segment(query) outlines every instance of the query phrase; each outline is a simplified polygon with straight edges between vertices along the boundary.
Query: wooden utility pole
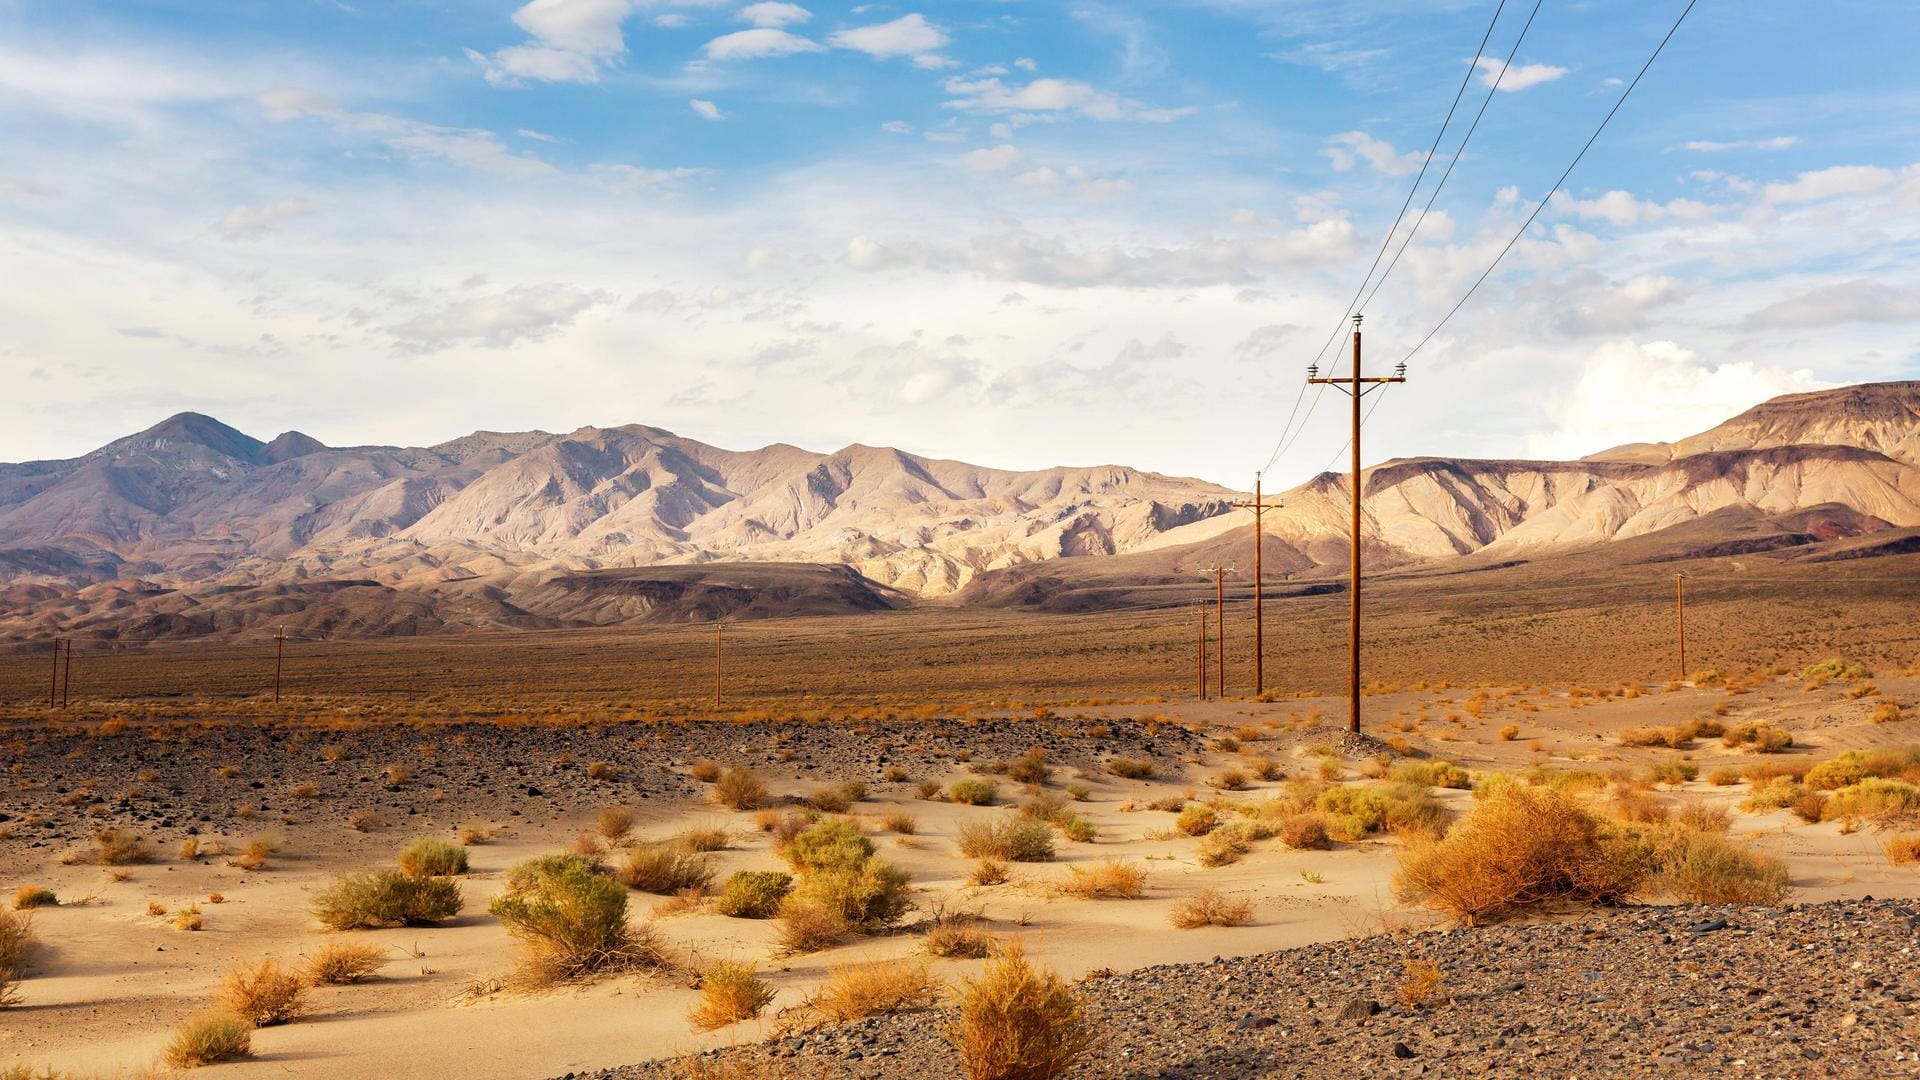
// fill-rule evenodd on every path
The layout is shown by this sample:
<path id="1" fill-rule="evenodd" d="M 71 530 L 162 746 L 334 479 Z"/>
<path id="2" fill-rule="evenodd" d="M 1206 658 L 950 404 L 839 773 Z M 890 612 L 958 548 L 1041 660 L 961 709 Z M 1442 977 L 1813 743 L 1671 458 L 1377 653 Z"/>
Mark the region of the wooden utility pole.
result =
<path id="1" fill-rule="evenodd" d="M 1207 647 L 1207 622 L 1205 604 L 1202 602 L 1195 605 L 1198 616 L 1197 653 L 1198 690 L 1200 698 L 1203 702 L 1208 699 L 1207 680 L 1208 670 Z"/>
<path id="2" fill-rule="evenodd" d="M 1271 503 L 1263 502 L 1261 494 L 1261 473 L 1257 471 L 1252 502 L 1238 501 L 1232 504 L 1237 508 L 1252 508 L 1254 515 L 1254 570 L 1255 656 L 1256 696 L 1264 692 L 1264 680 L 1263 663 L 1264 659 L 1262 573 L 1263 526 L 1262 521 L 1264 510 L 1282 508 L 1285 500 L 1277 500 Z"/>
<path id="3" fill-rule="evenodd" d="M 59 685 L 62 639 L 56 637 L 53 642 L 53 658 L 49 696 L 49 709 L 56 707 Z"/>
<path id="4" fill-rule="evenodd" d="M 277 629 L 276 640 L 276 662 L 274 682 L 274 694 L 273 699 L 276 704 L 280 702 L 281 696 L 285 635 L 283 627 Z"/>
<path id="5" fill-rule="evenodd" d="M 72 655 L 73 651 L 73 639 L 68 639 L 66 643 L 61 706 L 64 710 L 70 703 Z"/>
<path id="6" fill-rule="evenodd" d="M 1683 683 L 1687 677 L 1687 670 L 1685 656 L 1684 587 L 1687 575 L 1683 572 L 1675 573 L 1676 589 L 1676 613 L 1678 637 L 1679 678 Z"/>
<path id="7" fill-rule="evenodd" d="M 1384 384 L 1405 382 L 1405 363 L 1400 363 L 1391 377 L 1362 377 L 1362 315 L 1354 314 L 1352 372 L 1349 377 L 1318 377 L 1317 364 L 1309 367 L 1309 384 L 1332 385 L 1351 397 L 1352 432 L 1350 442 L 1352 454 L 1350 562 L 1349 693 L 1349 731 L 1360 732 L 1361 579 L 1362 575 L 1361 533 L 1362 529 L 1361 397 Z"/>
<path id="8" fill-rule="evenodd" d="M 1216 616 L 1218 648 L 1218 680 L 1216 697 L 1225 698 L 1226 657 L 1224 628 L 1224 576 L 1237 572 L 1233 566 L 1221 567 L 1216 565 L 1205 569 L 1201 573 L 1213 575 L 1216 586 Z"/>
<path id="9" fill-rule="evenodd" d="M 717 712 L 722 706 L 722 669 L 721 665 L 722 653 L 722 623 L 716 620 L 715 625 L 714 654 L 714 706 Z"/>

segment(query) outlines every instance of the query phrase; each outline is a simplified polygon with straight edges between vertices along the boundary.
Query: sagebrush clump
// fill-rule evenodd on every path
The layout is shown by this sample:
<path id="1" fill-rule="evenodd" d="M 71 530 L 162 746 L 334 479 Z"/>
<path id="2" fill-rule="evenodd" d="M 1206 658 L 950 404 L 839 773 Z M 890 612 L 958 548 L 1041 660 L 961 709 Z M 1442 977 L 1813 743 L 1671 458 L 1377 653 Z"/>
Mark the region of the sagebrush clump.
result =
<path id="1" fill-rule="evenodd" d="M 1050 1080 L 1063 1076 L 1094 1049 L 1096 1034 L 1086 1022 L 1083 1005 L 1057 973 L 1035 969 L 1017 945 L 987 964 L 980 977 L 963 982 L 956 995 L 956 1014 L 946 1031 L 947 1040 L 955 1047 L 968 1080 Z"/>
<path id="2" fill-rule="evenodd" d="M 377 870 L 343 875 L 314 897 L 312 911 L 321 923 L 332 930 L 375 929 L 408 926 L 430 926 L 450 919 L 460 911 L 464 901 L 458 884 L 444 877 L 412 877 L 398 870 Z"/>
<path id="3" fill-rule="evenodd" d="M 600 873 L 589 861 L 575 857 L 561 856 L 530 860 L 517 866 L 508 876 L 508 891 L 496 897 L 488 907 L 509 933 L 521 941 L 524 949 L 517 975 L 521 984 L 536 988 L 604 973 L 645 967 L 664 968 L 675 966 L 650 927 L 628 924 L 626 891 L 619 883 Z"/>

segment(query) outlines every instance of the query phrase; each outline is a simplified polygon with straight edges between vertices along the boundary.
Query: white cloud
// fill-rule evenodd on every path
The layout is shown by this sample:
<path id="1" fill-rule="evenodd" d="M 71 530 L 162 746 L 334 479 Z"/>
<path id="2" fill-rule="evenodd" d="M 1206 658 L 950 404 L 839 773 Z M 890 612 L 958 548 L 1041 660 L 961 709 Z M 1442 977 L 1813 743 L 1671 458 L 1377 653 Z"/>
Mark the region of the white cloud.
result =
<path id="1" fill-rule="evenodd" d="M 1776 136 L 1771 138 L 1725 141 L 1693 140 L 1682 144 L 1682 148 L 1689 151 L 1709 153 L 1745 150 L 1781 150 L 1789 148 L 1797 144 L 1800 140 L 1795 136 Z"/>
<path id="2" fill-rule="evenodd" d="M 1589 273 L 1578 278 L 1571 288 L 1554 289 L 1548 304 L 1553 326 L 1562 334 L 1576 337 L 1600 334 L 1615 334 L 1639 329 L 1646 325 L 1653 309 L 1681 301 L 1692 291 L 1685 283 L 1669 275 L 1641 274 L 1622 282 L 1599 281 L 1599 275 Z"/>
<path id="3" fill-rule="evenodd" d="M 911 124 L 904 121 L 895 120 L 884 122 L 881 126 L 881 130 L 890 134 L 901 135 L 909 135 L 913 133 L 914 129 Z"/>
<path id="4" fill-rule="evenodd" d="M 550 144 L 562 144 L 565 140 L 549 134 L 526 128 L 521 128 L 516 130 L 517 135 L 523 138 Z"/>
<path id="5" fill-rule="evenodd" d="M 313 213 L 316 208 L 312 203 L 296 199 L 271 203 L 255 207 L 239 205 L 228 211 L 214 227 L 221 236 L 231 240 L 256 239 L 272 232 L 286 221 Z"/>
<path id="6" fill-rule="evenodd" d="M 1502 92 L 1517 92 L 1560 79 L 1569 74 L 1572 69 L 1544 64 L 1523 64 L 1510 67 L 1501 59 L 1482 56 L 1474 60 L 1474 67 L 1481 71 L 1481 84 L 1490 87 L 1497 87 Z"/>
<path id="7" fill-rule="evenodd" d="M 1034 80 L 1024 86 L 1009 86 L 998 78 L 975 80 L 952 78 L 943 83 L 946 90 L 952 96 L 945 106 L 956 110 L 996 113 L 1076 115 L 1103 121 L 1168 122 L 1190 115 L 1193 108 L 1158 109 L 1100 90 L 1077 80 L 1047 78 Z"/>
<path id="8" fill-rule="evenodd" d="M 1363 131 L 1349 131 L 1329 138 L 1320 153 L 1329 159 L 1334 170 L 1340 172 L 1350 171 L 1358 161 L 1364 161 L 1376 171 L 1392 176 L 1409 175 L 1419 169 L 1425 155 L 1415 152 L 1399 154 L 1391 144 L 1375 138 Z"/>
<path id="9" fill-rule="evenodd" d="M 812 18 L 812 13 L 800 5 L 779 0 L 766 0 L 741 8 L 736 14 L 736 19 L 763 28 L 780 28 L 806 22 Z"/>
<path id="10" fill-rule="evenodd" d="M 637 9 L 637 0 L 533 0 L 514 12 L 512 19 L 532 39 L 526 43 L 502 48 L 489 55 L 470 51 L 469 55 L 486 66 L 486 80 L 497 85 L 517 83 L 522 80 L 589 83 L 598 81 L 602 70 L 619 62 L 627 54 L 621 23 Z"/>
<path id="11" fill-rule="evenodd" d="M 1013 61 L 1014 66 L 1028 72 L 1032 72 L 1037 71 L 1037 63 L 1034 59 L 1026 57 L 1021 57 Z"/>
<path id="12" fill-rule="evenodd" d="M 862 52 L 878 59 L 932 54 L 949 43 L 951 39 L 943 29 L 927 21 L 922 14 L 912 13 L 886 23 L 835 31 L 827 40 L 836 47 Z"/>
<path id="13" fill-rule="evenodd" d="M 1550 396 L 1545 412 L 1551 426 L 1526 437 L 1529 455 L 1549 459 L 1575 458 L 1626 443 L 1666 440 L 1707 429 L 1760 402 L 1781 394 L 1822 389 L 1825 385 L 1806 371 L 1767 367 L 1747 362 L 1729 362 L 1714 366 L 1672 341 L 1620 341 L 1601 346 L 1586 357 L 1572 386 Z"/>
<path id="14" fill-rule="evenodd" d="M 597 164 L 588 167 L 588 174 L 598 180 L 602 186 L 614 191 L 627 192 L 656 187 L 678 180 L 704 175 L 708 170 L 688 167 L 670 168 L 646 168 L 625 164 Z"/>
<path id="15" fill-rule="evenodd" d="M 697 114 L 705 119 L 712 121 L 719 121 L 725 119 L 726 115 L 714 102 L 697 98 L 689 100 L 689 107 Z"/>
<path id="16" fill-rule="evenodd" d="M 1015 146 L 1004 144 L 991 148 L 977 149 L 964 154 L 960 160 L 967 169 L 977 172 L 995 172 L 1010 169 L 1024 160 L 1024 154 Z"/>
<path id="17" fill-rule="evenodd" d="M 1560 191 L 1554 194 L 1552 204 L 1556 210 L 1589 220 L 1604 220 L 1617 227 L 1662 219 L 1697 220 L 1710 216 L 1717 209 L 1712 205 L 1679 197 L 1665 204 L 1641 200 L 1626 191 L 1612 190 L 1592 199 L 1580 200 Z"/>
<path id="18" fill-rule="evenodd" d="M 654 26 L 661 29 L 682 29 L 691 25 L 691 19 L 686 15 L 679 13 L 664 13 L 655 16 L 652 21 Z"/>
<path id="19" fill-rule="evenodd" d="M 1806 329 L 1853 323 L 1920 324 L 1920 289 L 1860 279 L 1818 288 L 1778 301 L 1748 315 L 1741 324 L 1749 329 Z"/>
<path id="20" fill-rule="evenodd" d="M 515 286 L 495 293 L 452 300 L 389 326 L 385 329 L 404 345 L 424 352 L 464 343 L 500 348 L 523 342 L 538 342 L 552 337 L 586 311 L 617 299 L 610 293 L 557 284 Z"/>
<path id="21" fill-rule="evenodd" d="M 1815 201 L 1842 195 L 1869 194 L 1891 185 L 1896 180 L 1892 171 L 1880 167 L 1842 165 L 1798 174 L 1793 181 L 1766 184 L 1762 190 L 1763 197 L 1768 203 L 1787 204 Z"/>
<path id="22" fill-rule="evenodd" d="M 782 57 L 796 54 L 824 51 L 824 47 L 811 40 L 780 29 L 768 28 L 757 28 L 723 35 L 706 43 L 703 49 L 709 59 L 724 61 Z"/>
<path id="23" fill-rule="evenodd" d="M 338 133 L 371 137 L 406 156 L 418 159 L 438 159 L 478 170 L 518 178 L 535 178 L 553 174 L 557 170 L 534 155 L 513 152 L 492 131 L 437 126 L 387 114 L 350 111 L 317 94 L 302 90 L 275 90 L 260 95 L 258 101 L 266 118 L 283 123 L 303 119 L 326 120 Z"/>
<path id="24" fill-rule="evenodd" d="M 1014 183 L 1035 190 L 1066 193 L 1078 198 L 1096 200 L 1114 197 L 1131 190 L 1132 185 L 1124 179 L 1093 176 L 1077 165 L 1061 170 L 1043 166 L 1012 177 Z"/>

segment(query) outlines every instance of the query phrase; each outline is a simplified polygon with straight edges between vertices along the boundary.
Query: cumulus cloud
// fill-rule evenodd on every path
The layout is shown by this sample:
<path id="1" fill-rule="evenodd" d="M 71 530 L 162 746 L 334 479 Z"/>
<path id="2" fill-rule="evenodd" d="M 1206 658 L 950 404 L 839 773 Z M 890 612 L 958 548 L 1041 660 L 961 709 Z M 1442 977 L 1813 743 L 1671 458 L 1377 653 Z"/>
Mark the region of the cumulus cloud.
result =
<path id="1" fill-rule="evenodd" d="M 1815 289 L 1778 301 L 1748 315 L 1741 324 L 1750 329 L 1805 329 L 1849 323 L 1920 323 L 1920 290 L 1861 279 Z"/>
<path id="2" fill-rule="evenodd" d="M 778 0 L 765 0 L 765 2 L 754 3 L 740 9 L 735 15 L 738 20 L 747 22 L 757 27 L 776 29 L 809 21 L 812 17 L 812 13 L 799 5 Z"/>
<path id="3" fill-rule="evenodd" d="M 1334 170 L 1340 172 L 1350 171 L 1358 162 L 1363 161 L 1377 171 L 1390 176 L 1408 175 L 1419 169 L 1425 155 L 1417 152 L 1399 154 L 1391 144 L 1373 137 L 1365 132 L 1355 130 L 1330 137 L 1321 151 L 1322 155 L 1328 158 Z"/>
<path id="4" fill-rule="evenodd" d="M 1022 162 L 1025 155 L 1015 146 L 1003 144 L 990 148 L 977 149 L 962 155 L 961 162 L 967 169 L 978 172 L 995 172 L 1009 169 Z"/>
<path id="5" fill-rule="evenodd" d="M 1766 184 L 1762 190 L 1763 199 L 1772 204 L 1789 204 L 1816 201 L 1837 196 L 1873 193 L 1891 185 L 1895 179 L 1893 172 L 1882 167 L 1845 165 L 1799 173 L 1794 180 Z"/>
<path id="6" fill-rule="evenodd" d="M 1474 60 L 1474 67 L 1481 72 L 1480 80 L 1483 85 L 1496 88 L 1502 92 L 1517 92 L 1560 79 L 1569 74 L 1572 69 L 1544 64 L 1524 64 L 1510 67 L 1502 59 L 1480 56 Z"/>
<path id="7" fill-rule="evenodd" d="M 709 59 L 724 61 L 782 57 L 796 54 L 824 51 L 824 47 L 810 39 L 776 28 L 756 28 L 723 35 L 707 42 L 702 50 Z"/>
<path id="8" fill-rule="evenodd" d="M 1685 283 L 1669 275 L 1642 274 L 1621 282 L 1611 282 L 1589 273 L 1556 290 L 1551 305 L 1553 326 L 1562 334 L 1576 337 L 1636 330 L 1644 327 L 1655 309 L 1684 299 L 1691 290 Z"/>
<path id="9" fill-rule="evenodd" d="M 949 78 L 943 85 L 952 98 L 944 104 L 948 108 L 967 112 L 1034 114 L 1045 116 L 1077 115 L 1096 120 L 1160 123 L 1173 121 L 1192 114 L 1193 108 L 1156 108 L 1101 90 L 1078 80 L 1046 78 L 1034 80 L 1023 86 L 1009 85 L 997 77 L 982 79 Z"/>
<path id="10" fill-rule="evenodd" d="M 524 342 L 538 342 L 552 337 L 587 310 L 616 300 L 610 292 L 585 290 L 564 284 L 520 285 L 492 293 L 456 299 L 388 326 L 387 330 L 402 346 L 426 352 L 460 344 L 475 344 L 499 349 Z"/>
<path id="11" fill-rule="evenodd" d="M 590 83 L 598 81 L 602 70 L 619 62 L 627 54 L 621 23 L 638 8 L 637 0 L 533 0 L 514 12 L 512 19 L 531 39 L 525 43 L 506 47 L 487 55 L 470 49 L 468 55 L 485 67 L 485 78 L 496 85 L 517 83 L 523 80 Z"/>
<path id="12" fill-rule="evenodd" d="M 923 15 L 912 13 L 889 22 L 837 31 L 829 36 L 828 42 L 837 47 L 861 52 L 873 57 L 883 59 L 908 56 L 929 58 L 934 62 L 920 66 L 944 66 L 945 62 L 932 55 L 952 40 L 943 29 L 927 21 Z"/>
<path id="13" fill-rule="evenodd" d="M 1698 220 L 1711 216 L 1717 209 L 1712 205 L 1679 197 L 1665 204 L 1638 199 L 1627 191 L 1611 190 L 1595 198 L 1583 200 L 1556 191 L 1551 205 L 1558 211 L 1589 220 L 1604 220 L 1616 227 L 1665 219 Z"/>
<path id="14" fill-rule="evenodd" d="M 1781 150 L 1789 148 L 1797 144 L 1800 140 L 1795 136 L 1777 136 L 1771 138 L 1725 141 L 1695 140 L 1682 144 L 1682 148 L 1689 151 L 1708 153 L 1749 150 Z"/>
<path id="15" fill-rule="evenodd" d="M 703 118 L 712 121 L 717 121 L 725 119 L 726 115 L 714 102 L 696 98 L 689 101 L 690 109 Z"/>
<path id="16" fill-rule="evenodd" d="M 316 207 L 305 200 L 292 199 L 256 206 L 238 205 L 229 210 L 214 227 L 217 233 L 229 240 L 257 239 L 274 231 L 284 222 L 313 213 Z"/>
<path id="17" fill-rule="evenodd" d="M 1711 365 L 1693 352 L 1671 341 L 1640 342 L 1624 340 L 1601 346 L 1586 357 L 1570 387 L 1549 397 L 1545 413 L 1550 426 L 1526 437 L 1529 455 L 1550 459 L 1575 458 L 1627 443 L 1663 440 L 1709 428 L 1758 403 L 1781 394 L 1817 390 L 1827 386 L 1804 370 L 1788 370 L 1741 361 Z"/>

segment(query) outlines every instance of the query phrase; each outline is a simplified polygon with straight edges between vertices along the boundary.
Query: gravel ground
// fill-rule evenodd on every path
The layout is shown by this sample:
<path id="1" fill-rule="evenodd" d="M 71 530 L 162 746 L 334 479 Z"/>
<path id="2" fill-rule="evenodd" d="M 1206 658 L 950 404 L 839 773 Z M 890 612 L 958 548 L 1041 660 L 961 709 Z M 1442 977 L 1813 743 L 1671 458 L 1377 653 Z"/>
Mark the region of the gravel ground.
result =
<path id="1" fill-rule="evenodd" d="M 1203 964 L 1163 966 L 1090 979 L 1080 985 L 1100 1040 L 1093 1056 L 1069 1074 L 1078 1080 L 1402 1076 L 1525 1076 L 1591 1078 L 1627 1076 L 1920 1077 L 1920 964 L 1920 905 L 1869 899 L 1778 908 L 1689 906 L 1598 911 L 1572 922 L 1369 938 Z M 939 1035 L 946 1017 L 927 1012 L 889 1016 L 725 1052 L 763 1078 L 960 1078 L 953 1055 Z M 1413 1009 L 1395 1001 L 1405 954 L 1436 961 L 1446 973 L 1433 1001 Z M 652 1063 L 589 1074 L 592 1080 L 659 1080 L 686 1075 L 684 1064 Z"/>
<path id="2" fill-rule="evenodd" d="M 103 826 L 127 826 L 168 848 L 186 836 L 233 829 L 342 824 L 356 812 L 376 813 L 389 824 L 448 825 L 471 818 L 548 820 L 614 803 L 701 798 L 705 789 L 685 772 L 702 758 L 752 767 L 782 785 L 860 779 L 879 791 L 912 786 L 880 782 L 887 767 L 898 766 L 914 779 L 943 777 L 965 769 L 956 756 L 966 750 L 975 766 L 1043 746 L 1056 764 L 1096 770 L 1111 756 L 1152 757 L 1167 769 L 1202 750 L 1203 738 L 1176 725 L 1102 719 L 1097 725 L 1025 719 L 929 719 L 858 723 L 644 723 L 598 726 L 462 723 L 416 726 L 385 724 L 340 729 L 282 724 L 132 725 L 119 734 L 101 735 L 77 726 L 54 731 L 38 725 L 0 726 L 0 765 L 13 770 L 0 810 L 0 867 L 77 844 Z M 593 761 L 611 764 L 612 774 L 596 780 L 586 772 Z M 401 766 L 410 773 L 400 784 L 389 781 L 388 766 Z"/>

